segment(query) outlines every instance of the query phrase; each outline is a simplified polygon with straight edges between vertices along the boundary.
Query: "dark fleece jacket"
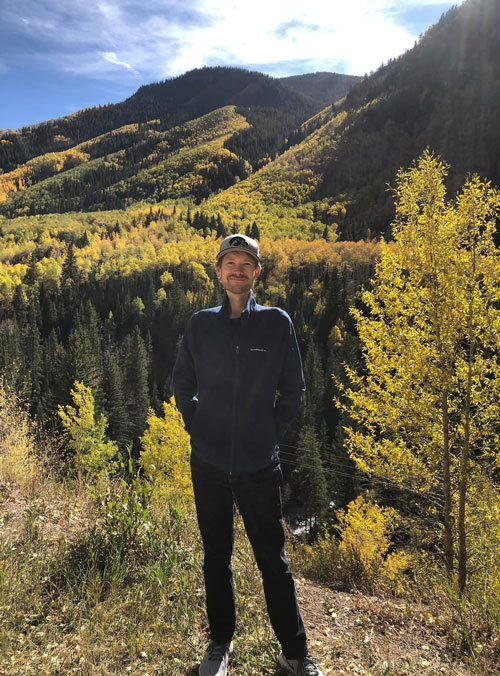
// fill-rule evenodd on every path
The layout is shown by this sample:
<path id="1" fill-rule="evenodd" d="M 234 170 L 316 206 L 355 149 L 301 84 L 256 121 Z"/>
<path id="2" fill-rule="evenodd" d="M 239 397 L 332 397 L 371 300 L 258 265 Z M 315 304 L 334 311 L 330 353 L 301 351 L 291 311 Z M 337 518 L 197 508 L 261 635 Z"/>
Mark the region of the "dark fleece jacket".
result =
<path id="1" fill-rule="evenodd" d="M 251 293 L 246 307 L 236 325 L 229 315 L 229 302 L 226 295 L 223 305 L 199 311 L 191 317 L 187 325 L 174 368 L 173 377 L 175 399 L 191 438 L 192 452 L 199 459 L 229 473 L 254 472 L 272 464 L 278 455 L 277 445 L 298 408 L 302 393 L 305 389 L 301 360 L 294 329 L 290 318 L 286 312 L 278 308 L 258 305 Z"/>

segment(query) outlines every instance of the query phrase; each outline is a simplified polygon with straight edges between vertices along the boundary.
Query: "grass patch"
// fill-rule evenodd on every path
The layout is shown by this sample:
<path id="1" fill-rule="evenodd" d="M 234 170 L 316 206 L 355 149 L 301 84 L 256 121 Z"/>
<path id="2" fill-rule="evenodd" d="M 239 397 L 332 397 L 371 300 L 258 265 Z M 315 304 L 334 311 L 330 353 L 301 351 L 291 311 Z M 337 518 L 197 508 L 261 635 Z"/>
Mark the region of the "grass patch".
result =
<path id="1" fill-rule="evenodd" d="M 24 512 L 25 527 L 18 543 L 0 542 L 0 673 L 10 676 L 56 674 L 72 674 L 108 676 L 116 674 L 152 674 L 185 675 L 196 668 L 208 641 L 202 570 L 202 553 L 194 510 L 171 503 L 153 510 L 147 506 L 148 495 L 140 485 L 129 487 L 118 484 L 109 489 L 89 513 L 87 527 L 73 538 L 60 537 L 55 543 L 33 527 L 36 517 L 30 509 Z M 234 560 L 238 618 L 237 645 L 233 663 L 239 674 L 273 673 L 278 647 L 267 619 L 259 574 L 242 525 L 238 520 Z"/>

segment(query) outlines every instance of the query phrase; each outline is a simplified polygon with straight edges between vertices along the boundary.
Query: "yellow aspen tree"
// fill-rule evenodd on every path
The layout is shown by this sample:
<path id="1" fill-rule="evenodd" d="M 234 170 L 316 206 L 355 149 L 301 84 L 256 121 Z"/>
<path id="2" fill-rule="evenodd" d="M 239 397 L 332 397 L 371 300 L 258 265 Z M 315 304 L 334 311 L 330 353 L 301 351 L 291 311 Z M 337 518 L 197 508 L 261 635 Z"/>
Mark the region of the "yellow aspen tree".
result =
<path id="1" fill-rule="evenodd" d="M 75 381 L 71 394 L 75 406 L 58 406 L 58 412 L 64 431 L 67 445 L 74 453 L 74 461 L 79 475 L 85 475 L 91 482 L 116 472 L 119 463 L 115 460 L 118 452 L 118 445 L 106 437 L 107 420 L 104 414 L 96 416 L 94 399 L 91 389 L 79 381 Z"/>
<path id="2" fill-rule="evenodd" d="M 140 463 L 144 470 L 145 475 L 152 480 L 157 490 L 166 492 L 182 500 L 189 500 L 192 495 L 192 488 L 189 459 L 190 455 L 190 438 L 184 427 L 184 423 L 173 398 L 168 402 L 163 402 L 164 417 L 158 417 L 151 409 L 147 420 L 147 428 L 141 438 L 142 450 L 140 456 Z"/>
<path id="3" fill-rule="evenodd" d="M 433 493 L 439 497 L 444 561 L 450 578 L 458 571 L 459 590 L 464 591 L 467 575 L 466 515 L 472 470 L 487 472 L 499 464 L 500 401 L 500 257 L 494 243 L 495 221 L 500 212 L 500 193 L 475 176 L 468 180 L 455 201 L 447 201 L 444 183 L 447 167 L 427 150 L 410 170 L 398 172 L 396 192 L 396 218 L 393 226 L 394 244 L 383 244 L 371 288 L 362 295 L 366 310 L 353 309 L 363 355 L 364 371 L 361 375 L 348 368 L 350 386 L 343 388 L 342 404 L 353 422 L 346 430 L 348 452 L 363 471 L 424 493 Z"/>

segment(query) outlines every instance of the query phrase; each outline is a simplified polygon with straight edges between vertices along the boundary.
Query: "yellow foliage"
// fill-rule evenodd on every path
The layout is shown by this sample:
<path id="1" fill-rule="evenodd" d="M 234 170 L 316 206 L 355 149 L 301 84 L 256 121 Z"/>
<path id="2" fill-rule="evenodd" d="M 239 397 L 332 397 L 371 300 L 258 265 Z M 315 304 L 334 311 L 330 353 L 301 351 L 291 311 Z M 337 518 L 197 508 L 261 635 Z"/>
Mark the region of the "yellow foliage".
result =
<path id="1" fill-rule="evenodd" d="M 363 356 L 363 375 L 347 369 L 350 388 L 336 381 L 346 398 L 341 404 L 352 422 L 345 430 L 347 450 L 359 469 L 420 492 L 442 495 L 441 519 L 426 522 L 443 540 L 448 574 L 452 577 L 457 556 L 461 591 L 465 585 L 467 556 L 473 555 L 473 545 L 466 552 L 467 509 L 474 490 L 473 473 L 494 465 L 499 457 L 500 421 L 498 402 L 500 398 L 500 253 L 495 244 L 496 223 L 500 212 L 500 193 L 477 177 L 470 178 L 454 201 L 446 201 L 446 166 L 426 151 L 412 169 L 398 174 L 394 247 L 383 244 L 372 285 L 362 296 L 365 310 L 353 309 Z M 436 501 L 429 495 L 427 514 Z"/>
<path id="2" fill-rule="evenodd" d="M 20 285 L 28 267 L 26 264 L 18 264 L 11 266 L 0 266 L 0 298 L 4 298 L 9 301 L 13 299 L 16 287 Z"/>
<path id="3" fill-rule="evenodd" d="M 161 288 L 157 290 L 154 302 L 156 308 L 160 306 L 166 301 L 167 297 L 166 291 L 162 286 Z"/>
<path id="4" fill-rule="evenodd" d="M 162 273 L 160 280 L 163 286 L 168 286 L 174 282 L 173 277 L 171 273 L 172 272 L 166 271 Z"/>
<path id="5" fill-rule="evenodd" d="M 491 599 L 496 599 L 500 604 L 500 491 L 497 480 L 492 476 L 476 467 L 470 479 L 470 485 L 466 517 L 469 559 L 469 577 L 468 584 L 469 590 L 482 596 L 486 588 Z"/>
<path id="6" fill-rule="evenodd" d="M 105 477 L 116 471 L 118 463 L 114 459 L 118 451 L 116 443 L 107 439 L 105 435 L 107 420 L 102 413 L 96 420 L 94 399 L 91 389 L 79 381 L 75 381 L 74 388 L 71 393 L 75 406 L 58 406 L 58 413 L 64 429 L 68 447 L 74 452 L 75 465 L 78 473 L 83 474 L 92 482 Z"/>
<path id="7" fill-rule="evenodd" d="M 199 289 L 200 288 L 206 291 L 213 291 L 213 283 L 208 276 L 204 266 L 194 260 L 189 266 L 191 272 L 193 276 L 193 281 L 195 288 Z"/>
<path id="8" fill-rule="evenodd" d="M 292 558 L 293 567 L 308 577 L 325 582 L 331 582 L 340 580 L 343 575 L 343 571 L 339 556 L 338 541 L 332 534 L 325 531 L 319 535 L 318 539 L 311 545 L 304 543 L 297 544 L 293 549 Z"/>
<path id="9" fill-rule="evenodd" d="M 192 489 L 189 458 L 190 454 L 190 438 L 184 427 L 182 417 L 175 405 L 173 396 L 169 402 L 163 402 L 164 417 L 158 417 L 151 409 L 147 421 L 148 426 L 141 440 L 142 450 L 140 456 L 140 463 L 144 470 L 145 475 L 153 481 L 154 493 L 162 495 L 167 494 L 183 501 L 190 501 L 192 497 Z"/>
<path id="10" fill-rule="evenodd" d="M 6 389 L 0 381 L 0 482 L 5 481 L 14 484 L 24 491 L 32 491 L 41 471 L 36 455 L 36 446 L 32 428 L 27 414 L 22 408 L 18 399 L 14 393 Z"/>
<path id="11" fill-rule="evenodd" d="M 346 512 L 341 512 L 338 516 L 340 536 L 339 551 L 340 559 L 350 583 L 363 588 L 372 588 L 382 582 L 392 583 L 393 588 L 407 565 L 407 556 L 402 553 L 388 553 L 391 543 L 391 534 L 397 526 L 399 519 L 397 511 L 391 508 L 378 506 L 374 503 L 366 502 L 363 496 L 359 496 L 349 504 Z"/>
<path id="12" fill-rule="evenodd" d="M 60 284 L 60 275 L 67 248 L 60 234 L 69 232 L 74 239 L 87 233 L 88 245 L 74 249 L 76 263 L 83 280 L 92 274 L 98 280 L 114 277 L 123 278 L 149 269 L 162 270 L 161 283 L 166 287 L 173 283 L 176 272 L 183 268 L 195 277 L 197 286 L 208 296 L 212 290 L 212 281 L 206 270 L 212 270 L 220 242 L 215 236 L 205 237 L 185 229 L 185 221 L 174 220 L 166 226 L 164 221 L 152 221 L 147 229 L 139 223 L 150 213 L 151 206 L 140 205 L 123 213 L 119 211 L 41 216 L 0 221 L 4 235 L 0 239 L 0 294 L 11 302 L 16 288 L 22 281 L 28 265 L 16 261 L 26 260 L 41 243 L 50 253 L 37 262 L 37 270 L 43 283 L 50 289 Z M 307 241 L 301 233 L 301 239 L 285 238 L 278 240 L 263 236 L 261 240 L 268 285 L 277 289 L 276 299 L 284 298 L 281 286 L 291 267 L 316 266 L 317 277 L 330 269 L 348 266 L 366 277 L 379 253 L 379 244 L 371 242 L 327 242 L 322 239 Z M 114 232 L 111 239 L 103 233 L 117 222 L 122 226 L 119 233 Z M 254 221 L 250 210 L 245 218 Z M 187 205 L 178 205 L 177 209 L 186 209 Z M 134 219 L 140 225 L 133 227 Z M 169 207 L 164 205 L 163 210 L 168 211 Z"/>
<path id="13" fill-rule="evenodd" d="M 39 181 L 85 162 L 89 161 L 89 155 L 76 148 L 57 153 L 48 153 L 30 160 L 25 164 L 6 174 L 0 175 L 0 202 L 5 201 L 10 193 L 16 192 L 28 188 Z"/>
<path id="14" fill-rule="evenodd" d="M 344 328 L 344 324 L 342 320 L 339 320 L 332 328 L 328 336 L 328 341 L 330 345 L 334 348 L 338 348 L 342 344 L 344 337 L 343 332 Z"/>
<path id="15" fill-rule="evenodd" d="M 393 508 L 380 507 L 360 496 L 350 503 L 345 512 L 341 511 L 337 513 L 340 539 L 326 529 L 312 545 L 301 543 L 297 544 L 293 553 L 293 565 L 304 574 L 318 580 L 329 582 L 342 580 L 348 585 L 369 591 L 380 589 L 388 589 L 395 593 L 401 593 L 408 586 L 403 574 L 409 565 L 409 556 L 404 552 L 390 552 L 392 534 L 400 520 L 399 514 Z"/>
<path id="16" fill-rule="evenodd" d="M 50 291 L 55 291 L 59 288 L 62 270 L 62 266 L 60 262 L 53 258 L 42 257 L 36 264 L 36 271 L 39 278 L 43 285 Z"/>

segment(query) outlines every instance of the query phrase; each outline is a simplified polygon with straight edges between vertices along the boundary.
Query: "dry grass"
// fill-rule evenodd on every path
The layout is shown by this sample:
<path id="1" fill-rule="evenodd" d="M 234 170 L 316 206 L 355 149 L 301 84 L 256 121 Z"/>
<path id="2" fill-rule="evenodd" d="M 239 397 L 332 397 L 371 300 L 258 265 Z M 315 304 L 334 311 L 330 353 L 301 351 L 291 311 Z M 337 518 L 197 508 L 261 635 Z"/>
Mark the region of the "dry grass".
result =
<path id="1" fill-rule="evenodd" d="M 141 523 L 135 534 L 129 520 L 118 517 L 106 522 L 102 510 L 97 509 L 93 518 L 101 520 L 99 528 L 93 527 L 91 514 L 85 529 L 68 540 L 62 538 L 56 543 L 45 537 L 47 522 L 33 529 L 33 513 L 24 509 L 25 528 L 18 531 L 19 540 L 2 543 L 0 555 L 0 673 L 10 676 L 56 674 L 68 674 L 110 676 L 116 674 L 166 674 L 174 676 L 195 673 L 197 659 L 203 654 L 207 640 L 200 549 L 193 512 L 178 510 L 174 507 Z M 236 586 L 238 593 L 239 632 L 236 638 L 239 648 L 234 660 L 234 674 L 274 673 L 273 658 L 278 650 L 265 615 L 258 576 L 246 540 L 239 538 L 235 553 Z"/>
<path id="2" fill-rule="evenodd" d="M 83 501 L 81 488 L 59 487 L 57 494 L 3 501 L 3 528 L 0 524 L 0 675 L 5 676 L 54 676 L 74 674 L 81 676 L 114 676 L 121 673 L 136 676 L 194 676 L 207 642 L 201 563 L 202 554 L 193 511 L 171 505 L 156 513 L 144 508 L 143 496 L 117 484 L 102 501 Z M 428 605 L 335 590 L 297 575 L 297 591 L 310 639 L 310 646 L 327 676 L 398 676 L 495 674 L 494 668 L 479 659 L 466 661 L 450 651 L 450 618 Z M 230 672 L 232 676 L 284 676 L 275 665 L 279 648 L 268 622 L 259 575 L 241 521 L 237 520 L 234 562 L 237 597 L 238 626 Z M 8 530 L 7 526 L 17 520 L 19 528 Z"/>

